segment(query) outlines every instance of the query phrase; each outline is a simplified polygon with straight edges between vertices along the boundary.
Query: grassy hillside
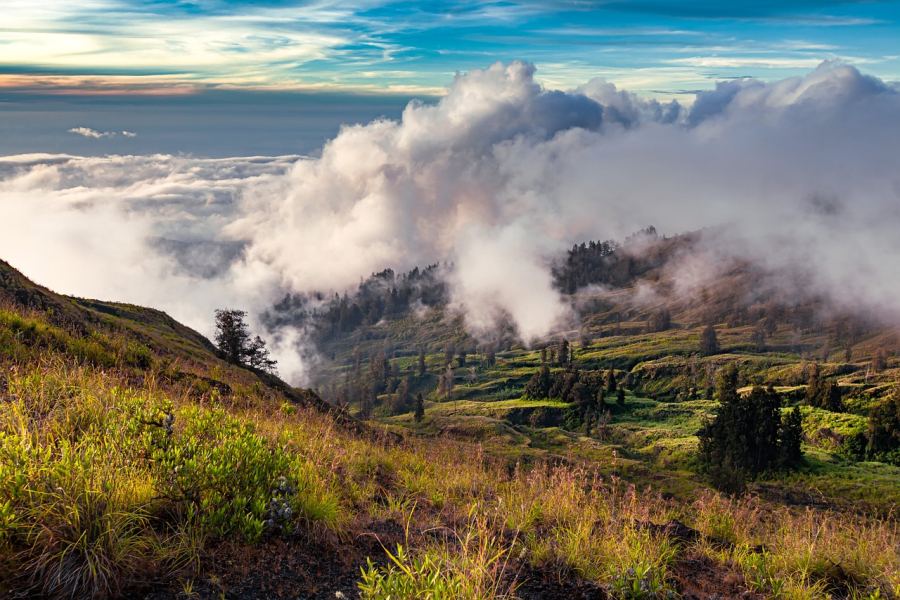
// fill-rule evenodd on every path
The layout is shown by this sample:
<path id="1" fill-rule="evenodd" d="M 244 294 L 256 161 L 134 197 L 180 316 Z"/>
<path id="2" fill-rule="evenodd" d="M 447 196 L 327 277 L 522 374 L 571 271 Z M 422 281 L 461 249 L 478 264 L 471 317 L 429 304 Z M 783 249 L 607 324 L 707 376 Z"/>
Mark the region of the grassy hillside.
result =
<path id="1" fill-rule="evenodd" d="M 205 339 L 156 311 L 138 307 L 64 298 L 32 284 L 5 264 L 0 268 L 0 597 L 295 598 L 472 598 L 659 598 L 682 597 L 887 598 L 900 596 L 900 532 L 889 506 L 896 502 L 898 474 L 893 466 L 841 461 L 825 428 L 843 436 L 861 427 L 853 412 L 839 418 L 807 410 L 807 467 L 797 474 L 757 482 L 754 494 L 731 500 L 708 488 L 692 469 L 693 433 L 715 403 L 702 397 L 670 402 L 685 386 L 696 331 L 689 328 L 647 336 L 607 337 L 575 352 L 577 362 L 643 374 L 628 390 L 625 407 L 610 407 L 612 419 L 590 436 L 565 425 L 568 406 L 555 400 L 522 398 L 522 387 L 540 363 L 539 352 L 516 348 L 499 353 L 493 366 L 459 368 L 450 400 L 431 392 L 445 360 L 435 345 L 426 357 L 426 374 L 413 376 L 413 389 L 428 392 L 425 420 L 417 424 L 409 413 L 382 414 L 365 426 L 325 404 L 312 392 L 293 389 L 275 378 L 222 362 Z M 785 386 L 802 359 L 792 353 L 743 354 L 744 333 L 738 328 L 721 333 L 725 354 L 698 359 L 698 374 L 709 364 L 738 360 L 748 382 L 760 373 L 785 373 Z M 892 379 L 892 371 L 870 380 L 836 362 L 824 367 L 848 389 L 861 411 Z M 347 341 L 326 375 L 339 383 L 351 368 L 357 341 Z M 417 363 L 412 345 L 393 360 L 400 373 Z M 389 322 L 378 327 L 403 327 L 415 338 L 417 324 Z M 822 502 L 809 501 L 812 485 L 819 485 Z M 433 329 L 445 321 L 433 314 Z"/>

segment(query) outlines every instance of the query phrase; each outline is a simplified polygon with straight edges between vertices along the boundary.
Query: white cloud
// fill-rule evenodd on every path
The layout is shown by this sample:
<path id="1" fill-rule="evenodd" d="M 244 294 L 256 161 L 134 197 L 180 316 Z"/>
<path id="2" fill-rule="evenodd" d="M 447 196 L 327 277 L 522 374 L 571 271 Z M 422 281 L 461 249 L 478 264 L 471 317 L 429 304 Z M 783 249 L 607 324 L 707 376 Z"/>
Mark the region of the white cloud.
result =
<path id="1" fill-rule="evenodd" d="M 86 127 L 81 126 L 67 130 L 71 133 L 84 137 L 94 139 L 112 138 L 117 137 L 134 138 L 138 135 L 133 132 L 125 130 L 119 131 L 101 131 Z"/>
<path id="2" fill-rule="evenodd" d="M 227 305 L 262 310 L 286 290 L 339 290 L 355 286 L 360 278 L 386 267 L 401 269 L 447 259 L 456 265 L 449 279 L 455 305 L 464 307 L 473 331 L 485 330 L 500 315 L 513 318 L 524 338 L 543 335 L 572 316 L 550 284 L 549 261 L 577 240 L 620 237 L 650 223 L 668 232 L 720 225 L 726 233 L 710 243 L 710 256 L 742 256 L 775 268 L 801 268 L 812 275 L 808 290 L 900 320 L 900 282 L 896 269 L 900 255 L 900 182 L 895 163 L 900 151 L 900 98 L 893 88 L 846 65 L 825 64 L 805 76 L 770 83 L 736 79 L 699 94 L 690 109 L 652 102 L 595 79 L 571 93 L 542 89 L 534 80 L 532 66 L 513 62 L 459 76 L 437 105 L 409 104 L 401 119 L 344 128 L 315 159 L 294 157 L 205 160 L 167 156 L 80 158 L 37 155 L 0 160 L 0 254 L 41 282 L 66 292 L 160 306 L 208 334 L 212 309 Z M 700 268 L 686 261 L 684 289 L 689 293 Z M 277 349 L 294 346 L 293 333 L 284 333 Z M 302 373 L 306 361 L 292 361 L 291 372 Z"/>

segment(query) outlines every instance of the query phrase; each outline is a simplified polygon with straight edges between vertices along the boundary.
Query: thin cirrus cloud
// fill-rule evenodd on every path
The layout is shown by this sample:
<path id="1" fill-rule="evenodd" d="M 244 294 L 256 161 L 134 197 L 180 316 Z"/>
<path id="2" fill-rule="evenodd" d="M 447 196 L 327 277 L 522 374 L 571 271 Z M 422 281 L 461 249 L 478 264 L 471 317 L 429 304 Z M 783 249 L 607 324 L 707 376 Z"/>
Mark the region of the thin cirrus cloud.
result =
<path id="1" fill-rule="evenodd" d="M 137 134 L 131 131 L 126 130 L 118 131 L 103 131 L 81 126 L 69 129 L 68 132 L 80 136 L 91 139 L 116 138 L 116 137 L 133 138 L 137 137 Z"/>
<path id="2" fill-rule="evenodd" d="M 86 0 L 82 2 L 8 0 L 0 28 L 0 89 L 36 88 L 63 89 L 69 94 L 135 91 L 146 94 L 182 93 L 217 88 L 353 90 L 386 93 L 435 93 L 452 73 L 479 67 L 486 60 L 516 56 L 540 65 L 543 81 L 572 88 L 582 82 L 584 67 L 611 73 L 642 69 L 654 83 L 640 92 L 674 96 L 689 79 L 694 87 L 711 87 L 716 79 L 735 76 L 780 77 L 799 74 L 823 60 L 847 59 L 886 79 L 899 78 L 900 63 L 891 49 L 899 35 L 897 2 L 808 2 L 803 0 L 723 3 L 706 1 L 534 2 L 529 0 L 468 4 L 447 0 L 430 3 L 411 3 L 392 0 L 360 0 L 353 2 L 274 0 L 263 2 Z M 670 56 L 682 46 L 698 49 L 689 59 L 673 63 Z M 679 73 L 670 81 L 666 78 L 674 68 Z M 792 44 L 800 36 L 804 45 Z"/>

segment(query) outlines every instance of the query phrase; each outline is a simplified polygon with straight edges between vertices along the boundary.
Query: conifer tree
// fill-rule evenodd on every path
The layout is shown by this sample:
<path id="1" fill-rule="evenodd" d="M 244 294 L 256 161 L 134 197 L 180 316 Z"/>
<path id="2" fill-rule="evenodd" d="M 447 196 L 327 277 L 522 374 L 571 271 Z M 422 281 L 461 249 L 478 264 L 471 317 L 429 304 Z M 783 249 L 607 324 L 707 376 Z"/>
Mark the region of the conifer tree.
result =
<path id="1" fill-rule="evenodd" d="M 423 350 L 420 347 L 418 357 L 418 373 L 419 377 L 423 377 L 426 373 L 426 364 L 424 348 Z"/>
<path id="2" fill-rule="evenodd" d="M 737 371 L 734 365 L 729 365 L 720 372 L 717 382 L 717 395 L 720 406 L 715 418 L 704 426 L 699 433 L 700 443 L 700 462 L 717 486 L 732 491 L 739 491 L 743 486 L 745 479 L 779 466 L 790 466 L 799 463 L 799 441 L 802 434 L 802 425 L 799 411 L 795 410 L 782 419 L 780 411 L 781 399 L 771 386 L 765 389 L 756 385 L 749 394 L 744 397 L 737 393 Z"/>
<path id="3" fill-rule="evenodd" d="M 616 392 L 617 388 L 617 383 L 614 370 L 611 367 L 607 372 L 605 377 L 605 381 L 606 391 L 611 394 Z"/>
<path id="4" fill-rule="evenodd" d="M 803 434 L 802 425 L 802 416 L 798 407 L 795 406 L 792 410 L 783 414 L 779 438 L 780 450 L 780 460 L 781 466 L 786 467 L 794 466 L 800 463 L 802 459 L 802 453 L 801 446 Z"/>
<path id="5" fill-rule="evenodd" d="M 707 325 L 701 333 L 700 340 L 700 352 L 704 357 L 719 353 L 719 346 L 715 329 L 712 325 Z"/>
<path id="6" fill-rule="evenodd" d="M 557 354 L 558 361 L 560 365 L 565 365 L 569 363 L 571 358 L 570 355 L 570 349 L 568 340 L 564 339 L 560 341 Z"/>
<path id="7" fill-rule="evenodd" d="M 548 366 L 545 363 L 540 369 L 535 372 L 526 384 L 523 394 L 532 399 L 541 399 L 549 397 L 551 385 L 551 374 Z"/>
<path id="8" fill-rule="evenodd" d="M 423 395 L 420 391 L 416 396 L 415 405 L 414 419 L 416 423 L 421 423 L 424 417 L 425 412 Z"/>

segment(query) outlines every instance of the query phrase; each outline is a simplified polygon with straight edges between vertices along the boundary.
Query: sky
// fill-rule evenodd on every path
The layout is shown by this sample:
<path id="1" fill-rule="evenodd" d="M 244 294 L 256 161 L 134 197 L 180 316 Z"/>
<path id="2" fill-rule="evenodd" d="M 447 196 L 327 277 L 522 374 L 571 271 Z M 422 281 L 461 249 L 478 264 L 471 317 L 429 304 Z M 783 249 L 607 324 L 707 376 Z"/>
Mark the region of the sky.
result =
<path id="1" fill-rule="evenodd" d="M 642 95 L 689 102 L 696 91 L 710 89 L 718 81 L 742 77 L 774 80 L 806 73 L 825 60 L 846 62 L 886 81 L 900 80 L 900 2 L 777 0 L 717 2 L 662 0 L 442 2 L 250 0 L 2 0 L 0 27 L 0 153 L 48 151 L 87 154 L 150 152 L 181 152 L 207 156 L 314 153 L 346 123 L 365 123 L 378 116 L 397 118 L 411 97 L 432 101 L 444 94 L 454 75 L 494 63 L 521 60 L 537 65 L 537 81 L 550 88 L 572 89 L 597 76 Z"/>
<path id="2" fill-rule="evenodd" d="M 475 336 L 487 336 L 509 318 L 525 343 L 579 325 L 577 312 L 553 285 L 552 267 L 573 243 L 622 238 L 651 224 L 665 234 L 703 230 L 704 251 L 678 260 L 663 287 L 636 290 L 635 302 L 653 303 L 664 292 L 689 300 L 738 260 L 750 260 L 772 275 L 756 285 L 790 301 L 816 297 L 900 324 L 900 48 L 900 5 L 896 2 L 769 0 L 727 2 L 666 0 L 454 3 L 244 1 L 0 0 L 0 257 L 57 292 L 156 307 L 209 336 L 214 308 L 246 308 L 255 331 L 263 331 L 290 381 L 307 381 L 317 362 L 302 326 L 266 330 L 263 315 L 290 293 L 312 298 L 350 291 L 372 272 L 442 263 L 451 301 Z"/>

